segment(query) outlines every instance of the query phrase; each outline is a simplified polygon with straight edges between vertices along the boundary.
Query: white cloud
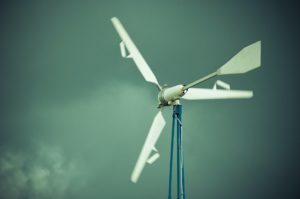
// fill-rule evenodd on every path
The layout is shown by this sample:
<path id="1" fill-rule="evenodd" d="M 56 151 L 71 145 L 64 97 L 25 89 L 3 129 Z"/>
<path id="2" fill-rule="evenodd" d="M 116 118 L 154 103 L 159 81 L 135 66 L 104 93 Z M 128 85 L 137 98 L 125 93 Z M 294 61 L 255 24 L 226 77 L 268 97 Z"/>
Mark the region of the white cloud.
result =
<path id="1" fill-rule="evenodd" d="M 32 154 L 27 152 L 8 152 L 3 155 L 0 160 L 0 177 L 1 175 L 0 186 L 1 194 L 7 198 L 15 199 L 22 198 L 61 198 L 68 192 L 72 181 L 78 175 L 76 163 L 75 161 L 69 161 L 65 159 L 61 150 L 57 147 L 40 145 L 36 147 L 36 151 Z"/>

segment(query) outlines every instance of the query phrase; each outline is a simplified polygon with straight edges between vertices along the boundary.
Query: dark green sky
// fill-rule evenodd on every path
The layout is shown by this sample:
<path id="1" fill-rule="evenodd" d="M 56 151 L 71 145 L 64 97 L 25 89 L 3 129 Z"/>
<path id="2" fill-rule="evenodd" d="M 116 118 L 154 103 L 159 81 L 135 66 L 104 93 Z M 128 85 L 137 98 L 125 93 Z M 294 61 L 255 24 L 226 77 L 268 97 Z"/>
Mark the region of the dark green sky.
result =
<path id="1" fill-rule="evenodd" d="M 187 198 L 224 199 L 299 198 L 299 150 L 300 146 L 298 77 L 299 71 L 299 6 L 290 2 L 254 1 L 176 1 L 104 1 L 54 2 L 0 3 L 0 102 L 1 106 L 0 121 L 0 197 L 9 199 L 88 198 L 127 198 L 134 199 L 167 198 L 169 143 L 171 119 L 171 109 L 163 111 L 167 124 L 157 145 L 161 157 L 154 165 L 146 166 L 138 184 L 131 183 L 129 177 L 157 109 L 157 90 L 153 85 L 146 83 L 131 60 L 121 58 L 119 48 L 120 39 L 110 21 L 111 17 L 118 16 L 161 83 L 171 85 L 187 83 L 216 70 L 242 48 L 258 40 L 262 40 L 262 67 L 245 75 L 227 76 L 220 79 L 229 83 L 233 89 L 249 89 L 254 91 L 254 98 L 249 100 L 205 101 L 182 102 L 183 109 L 186 186 Z M 204 87 L 212 87 L 217 78 L 200 85 Z"/>

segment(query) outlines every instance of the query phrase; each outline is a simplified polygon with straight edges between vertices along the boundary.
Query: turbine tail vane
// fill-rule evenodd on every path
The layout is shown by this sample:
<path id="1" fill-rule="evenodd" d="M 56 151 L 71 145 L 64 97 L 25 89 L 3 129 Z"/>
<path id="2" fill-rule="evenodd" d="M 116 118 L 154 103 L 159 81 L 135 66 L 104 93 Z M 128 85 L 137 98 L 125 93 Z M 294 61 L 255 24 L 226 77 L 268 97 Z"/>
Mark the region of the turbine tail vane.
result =
<path id="1" fill-rule="evenodd" d="M 236 74 L 240 74 L 248 72 L 261 66 L 261 41 L 258 41 L 244 48 L 238 53 L 233 57 L 225 64 L 220 68 L 218 69 L 217 74 L 219 75 Z"/>
<path id="2" fill-rule="evenodd" d="M 258 41 L 244 48 L 233 57 L 226 63 L 216 71 L 210 74 L 184 86 L 184 90 L 186 90 L 199 84 L 218 75 L 239 74 L 245 73 L 260 67 L 261 63 L 261 41 Z"/>

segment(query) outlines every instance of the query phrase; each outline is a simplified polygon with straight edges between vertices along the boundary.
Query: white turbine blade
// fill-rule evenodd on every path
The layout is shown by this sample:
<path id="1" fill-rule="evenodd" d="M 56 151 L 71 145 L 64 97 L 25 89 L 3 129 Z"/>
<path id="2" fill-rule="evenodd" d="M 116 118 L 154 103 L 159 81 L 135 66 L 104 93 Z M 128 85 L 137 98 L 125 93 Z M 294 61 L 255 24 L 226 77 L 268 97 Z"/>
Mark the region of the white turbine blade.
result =
<path id="1" fill-rule="evenodd" d="M 111 20 L 114 26 L 125 45 L 129 53 L 130 58 L 132 58 L 137 66 L 139 70 L 145 79 L 147 81 L 155 84 L 159 87 L 160 87 L 158 82 L 155 76 L 139 51 L 121 23 L 118 18 L 114 17 L 110 19 Z"/>
<path id="2" fill-rule="evenodd" d="M 141 152 L 140 153 L 137 161 L 131 176 L 131 181 L 135 183 L 136 183 L 153 149 L 166 123 L 160 110 L 157 115 L 155 117 L 152 124 L 144 144 Z M 151 159 L 150 158 L 150 162 L 153 162 L 158 158 L 157 155 Z"/>
<path id="3" fill-rule="evenodd" d="M 249 71 L 259 67 L 261 64 L 261 41 L 258 41 L 244 48 L 219 69 L 218 68 L 217 74 L 219 75 L 232 74 L 238 74 L 245 73 Z"/>
<path id="4" fill-rule="evenodd" d="M 253 96 L 253 92 L 252 91 L 236 90 L 231 90 L 215 89 L 195 88 L 189 88 L 187 92 L 182 98 L 184 99 L 191 100 L 199 100 L 218 99 L 233 99 L 246 98 L 250 98 Z"/>

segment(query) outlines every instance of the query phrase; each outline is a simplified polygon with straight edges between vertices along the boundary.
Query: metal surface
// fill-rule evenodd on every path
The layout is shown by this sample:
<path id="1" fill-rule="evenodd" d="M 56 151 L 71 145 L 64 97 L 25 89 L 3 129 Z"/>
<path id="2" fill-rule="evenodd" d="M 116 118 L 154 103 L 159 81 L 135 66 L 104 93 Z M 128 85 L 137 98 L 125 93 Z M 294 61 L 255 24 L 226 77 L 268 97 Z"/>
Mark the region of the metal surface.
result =
<path id="1" fill-rule="evenodd" d="M 170 159 L 169 188 L 168 198 L 172 199 L 172 175 L 173 157 L 174 137 L 175 125 L 176 123 L 177 139 L 177 199 L 185 199 L 184 172 L 183 146 L 182 123 L 181 117 L 182 113 L 182 107 L 179 102 L 180 98 L 191 100 L 216 99 L 249 98 L 253 96 L 253 91 L 248 91 L 230 90 L 230 85 L 219 80 L 214 85 L 213 89 L 191 88 L 218 75 L 236 74 L 245 73 L 259 67 L 261 63 L 261 42 L 259 41 L 252 44 L 244 48 L 233 57 L 225 64 L 216 71 L 191 83 L 186 85 L 179 85 L 172 87 L 162 89 L 155 76 L 135 45 L 119 20 L 115 16 L 111 20 L 118 33 L 122 40 L 120 47 L 122 57 L 127 58 L 132 58 L 146 81 L 156 84 L 160 91 L 158 96 L 159 104 L 159 108 L 173 105 L 173 112 Z M 141 152 L 139 156 L 131 177 L 132 182 L 137 182 L 138 179 L 146 163 L 147 162 L 151 164 L 160 156 L 155 148 L 155 145 L 165 125 L 165 121 L 160 111 L 155 117 Z M 157 153 L 150 157 L 151 151 L 155 151 Z M 218 89 L 217 87 L 221 87 L 223 89 Z"/>
<path id="2" fill-rule="evenodd" d="M 172 199 L 172 178 L 173 172 L 172 174 L 173 160 L 173 152 L 174 138 L 175 124 L 176 122 L 177 140 L 176 138 L 177 144 L 176 142 L 177 148 L 177 162 L 176 160 L 177 168 L 177 198 L 180 199 L 185 199 L 185 195 L 184 176 L 184 167 L 183 150 L 183 146 L 182 137 L 183 139 L 182 132 L 182 105 L 176 103 L 173 107 L 172 123 L 171 142 L 170 159 L 169 182 L 168 199 Z"/>
<path id="3" fill-rule="evenodd" d="M 151 152 L 155 149 L 155 145 L 166 123 L 162 115 L 161 111 L 159 111 L 157 115 L 155 117 L 152 124 L 148 134 L 135 166 L 131 176 L 131 181 L 135 183 L 137 182 L 142 171 L 147 161 L 151 163 L 158 158 L 157 154 L 156 157 L 152 159 L 151 158 L 149 159 Z"/>
<path id="4" fill-rule="evenodd" d="M 172 197 L 172 179 L 173 171 L 172 173 L 173 169 L 173 157 L 174 135 L 175 122 L 175 118 L 176 116 L 174 111 L 175 107 L 174 105 L 173 107 L 172 122 L 171 139 L 170 157 L 169 172 L 169 180 L 168 195 L 168 199 L 171 199 Z"/>
<path id="5" fill-rule="evenodd" d="M 258 41 L 244 48 L 233 57 L 225 64 L 216 71 L 185 86 L 184 85 L 184 90 L 185 90 L 203 82 L 209 79 L 218 75 L 237 74 L 245 73 L 250 71 L 261 66 L 261 41 Z"/>
<path id="6" fill-rule="evenodd" d="M 218 69 L 217 74 L 219 75 L 236 74 L 240 74 L 248 72 L 256 68 L 260 67 L 261 63 L 261 41 L 258 41 L 244 48 L 239 52 L 220 68 Z"/>
<path id="7" fill-rule="evenodd" d="M 156 84 L 161 91 L 161 88 L 154 74 L 134 43 L 119 20 L 115 17 L 114 16 L 111 20 L 114 26 L 122 40 L 122 42 L 120 46 L 121 48 L 121 53 L 123 57 L 127 55 L 125 55 L 125 50 L 123 45 L 125 45 L 125 46 L 129 53 L 128 58 L 132 58 L 137 66 L 139 70 L 145 79 L 147 81 Z"/>
<path id="8" fill-rule="evenodd" d="M 173 105 L 175 101 L 179 99 L 185 94 L 185 90 L 182 88 L 185 86 L 181 85 L 177 85 L 172 87 L 166 88 L 164 88 L 159 92 L 158 97 L 159 102 L 159 106 L 168 106 Z"/>
<path id="9" fill-rule="evenodd" d="M 252 91 L 236 90 L 215 89 L 198 88 L 190 88 L 188 91 L 182 98 L 188 100 L 200 100 L 219 99 L 245 99 L 253 97 L 253 93 Z"/>
<path id="10" fill-rule="evenodd" d="M 217 72 L 214 72 L 210 74 L 195 81 L 183 87 L 185 88 L 182 89 L 186 90 L 192 87 L 194 87 L 194 86 L 203 82 L 216 76 L 217 74 Z"/>

